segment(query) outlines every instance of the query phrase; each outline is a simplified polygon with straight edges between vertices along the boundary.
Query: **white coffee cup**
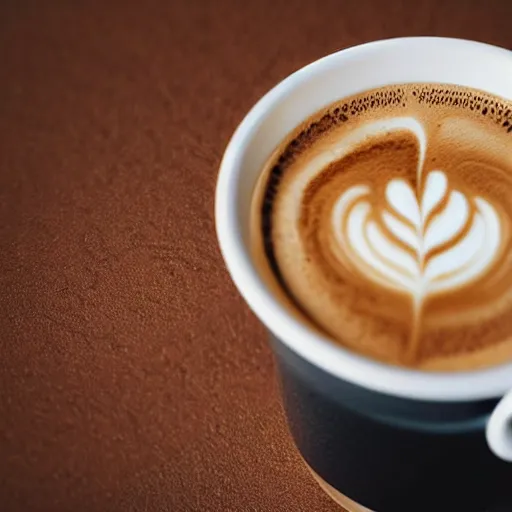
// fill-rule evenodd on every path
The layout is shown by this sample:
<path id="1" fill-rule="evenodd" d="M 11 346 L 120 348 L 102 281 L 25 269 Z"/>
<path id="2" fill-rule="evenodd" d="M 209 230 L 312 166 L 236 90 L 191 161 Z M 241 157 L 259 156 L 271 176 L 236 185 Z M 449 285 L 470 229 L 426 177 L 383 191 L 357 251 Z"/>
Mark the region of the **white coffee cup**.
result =
<path id="1" fill-rule="evenodd" d="M 445 408 L 453 404 L 493 401 L 500 401 L 486 418 L 485 436 L 490 450 L 503 461 L 512 462 L 512 362 L 482 370 L 452 373 L 430 372 L 399 368 L 363 357 L 335 344 L 294 317 L 270 291 L 251 256 L 249 231 L 251 199 L 262 168 L 279 143 L 295 128 L 308 117 L 337 100 L 363 91 L 393 84 L 416 83 L 434 83 L 455 84 L 482 90 L 512 101 L 512 52 L 482 43 L 455 39 L 422 37 L 396 39 L 374 42 L 341 51 L 323 58 L 299 70 L 278 84 L 255 105 L 236 130 L 226 150 L 219 173 L 216 196 L 216 225 L 220 247 L 232 279 L 252 310 L 287 351 L 332 378 L 368 392 L 403 400 L 407 402 L 443 404 Z"/>

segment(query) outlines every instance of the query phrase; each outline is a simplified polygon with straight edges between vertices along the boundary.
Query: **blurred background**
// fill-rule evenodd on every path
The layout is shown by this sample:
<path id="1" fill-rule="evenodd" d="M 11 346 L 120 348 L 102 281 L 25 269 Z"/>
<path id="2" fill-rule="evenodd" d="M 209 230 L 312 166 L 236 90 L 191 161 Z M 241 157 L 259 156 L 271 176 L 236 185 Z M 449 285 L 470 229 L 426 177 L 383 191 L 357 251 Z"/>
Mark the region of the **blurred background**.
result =
<path id="1" fill-rule="evenodd" d="M 142 1 L 1 0 L 0 13 L 0 510 L 9 512 L 306 511 L 339 511 L 316 487 L 290 441 L 279 402 L 272 358 L 262 329 L 232 286 L 217 248 L 213 216 L 213 198 L 218 165 L 232 131 L 257 99 L 292 71 L 328 53 L 370 40 L 411 35 L 437 35 L 474 39 L 512 48 L 512 3 L 506 1 L 438 0 L 395 1 L 343 0 L 154 0 Z"/>

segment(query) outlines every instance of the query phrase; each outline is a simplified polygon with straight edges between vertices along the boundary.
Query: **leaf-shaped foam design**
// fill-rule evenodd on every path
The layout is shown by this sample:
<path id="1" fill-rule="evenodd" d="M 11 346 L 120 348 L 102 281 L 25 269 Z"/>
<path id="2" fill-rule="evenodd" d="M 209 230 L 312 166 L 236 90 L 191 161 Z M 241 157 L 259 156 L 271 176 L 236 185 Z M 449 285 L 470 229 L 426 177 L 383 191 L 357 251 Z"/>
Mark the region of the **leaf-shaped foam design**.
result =
<path id="1" fill-rule="evenodd" d="M 344 258 L 371 279 L 388 288 L 400 289 L 410 294 L 418 306 L 429 293 L 445 291 L 466 285 L 478 278 L 494 261 L 500 246 L 500 219 L 494 207 L 482 197 L 467 197 L 459 190 L 450 190 L 448 179 L 443 171 L 436 170 L 427 174 L 420 197 L 407 182 L 401 179 L 393 179 L 387 184 L 385 192 L 388 208 L 377 213 L 383 223 L 376 221 L 369 198 L 371 191 L 370 186 L 359 186 L 348 189 L 338 200 L 333 211 L 333 227 Z"/>
<path id="2" fill-rule="evenodd" d="M 335 242 L 328 248 L 344 267 L 380 286 L 409 295 L 413 306 L 409 349 L 412 358 L 416 352 L 421 334 L 423 304 L 427 296 L 462 288 L 479 279 L 497 262 L 501 247 L 503 226 L 497 210 L 490 201 L 471 193 L 468 189 L 460 190 L 453 186 L 446 172 L 438 168 L 426 173 L 424 169 L 427 139 L 424 127 L 413 118 L 405 117 L 384 120 L 360 127 L 340 142 L 335 151 L 319 154 L 294 185 L 297 196 L 321 168 L 325 168 L 333 161 L 341 158 L 362 143 L 368 143 L 373 138 L 398 130 L 408 130 L 418 141 L 418 157 L 415 177 L 409 181 L 395 176 L 385 184 L 383 195 L 381 186 L 373 189 L 372 183 L 355 185 L 345 190 L 335 202 L 331 215 L 332 234 Z"/>

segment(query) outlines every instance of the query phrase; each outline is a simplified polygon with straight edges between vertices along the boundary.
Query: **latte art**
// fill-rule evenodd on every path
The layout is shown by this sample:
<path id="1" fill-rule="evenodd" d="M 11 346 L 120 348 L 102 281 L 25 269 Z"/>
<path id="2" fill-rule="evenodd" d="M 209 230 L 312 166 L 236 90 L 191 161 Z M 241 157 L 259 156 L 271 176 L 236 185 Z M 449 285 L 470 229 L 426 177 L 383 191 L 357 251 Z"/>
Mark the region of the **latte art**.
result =
<path id="1" fill-rule="evenodd" d="M 334 235 L 340 249 L 340 263 L 353 265 L 366 277 L 383 286 L 403 291 L 411 296 L 414 304 L 414 318 L 412 324 L 412 351 L 415 351 L 423 301 L 426 296 L 466 285 L 480 276 L 495 260 L 500 248 L 500 219 L 493 207 L 481 197 L 467 198 L 461 192 L 448 190 L 446 175 L 441 171 L 431 171 L 427 177 L 422 197 L 418 198 L 417 193 L 403 180 L 391 180 L 386 188 L 387 209 L 378 213 L 373 211 L 371 205 L 366 199 L 371 193 L 370 187 L 362 185 L 353 187 L 346 191 L 336 203 L 333 211 L 332 224 Z"/>
<path id="2" fill-rule="evenodd" d="M 263 241 L 268 261 L 281 286 L 307 318 L 348 347 L 386 361 L 429 368 L 462 368 L 490 364 L 489 353 L 512 358 L 512 248 L 510 232 L 512 213 L 512 159 L 509 155 L 512 136 L 493 119 L 480 120 L 477 107 L 466 118 L 455 114 L 451 103 L 444 110 L 436 104 L 422 104 L 421 86 L 388 88 L 390 97 L 372 110 L 377 94 L 333 108 L 300 134 L 309 136 L 301 147 L 300 136 L 284 150 L 271 172 L 263 200 Z M 492 112 L 506 112 L 497 106 Z"/>
<path id="3" fill-rule="evenodd" d="M 388 209 L 378 213 L 373 212 L 370 203 L 364 199 L 372 193 L 368 186 L 355 186 L 343 194 L 336 204 L 333 213 L 333 229 L 337 241 L 342 251 L 342 259 L 346 258 L 367 277 L 384 286 L 407 291 L 419 305 L 425 295 L 466 285 L 475 279 L 493 263 L 500 246 L 500 220 L 494 208 L 485 200 L 479 197 L 469 200 L 461 192 L 448 190 L 446 175 L 440 171 L 433 171 L 428 176 L 421 203 L 408 183 L 401 180 L 390 180 L 386 190 Z M 444 203 L 437 214 L 433 215 L 432 211 L 440 203 Z"/>

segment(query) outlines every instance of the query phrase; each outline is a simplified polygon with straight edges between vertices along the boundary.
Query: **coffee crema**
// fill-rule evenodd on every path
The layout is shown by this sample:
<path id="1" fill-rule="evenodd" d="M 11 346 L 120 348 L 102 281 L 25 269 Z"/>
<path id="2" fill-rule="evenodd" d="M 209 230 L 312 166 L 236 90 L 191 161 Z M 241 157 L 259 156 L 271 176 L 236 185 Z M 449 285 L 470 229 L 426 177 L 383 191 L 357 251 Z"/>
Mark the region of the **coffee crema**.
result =
<path id="1" fill-rule="evenodd" d="M 339 101 L 306 121 L 282 144 L 267 163 L 254 196 L 253 215 L 254 255 L 275 291 L 294 312 L 348 348 L 384 362 L 433 370 L 466 370 L 512 361 L 512 102 L 472 89 L 442 84 L 409 84 L 380 88 Z"/>

